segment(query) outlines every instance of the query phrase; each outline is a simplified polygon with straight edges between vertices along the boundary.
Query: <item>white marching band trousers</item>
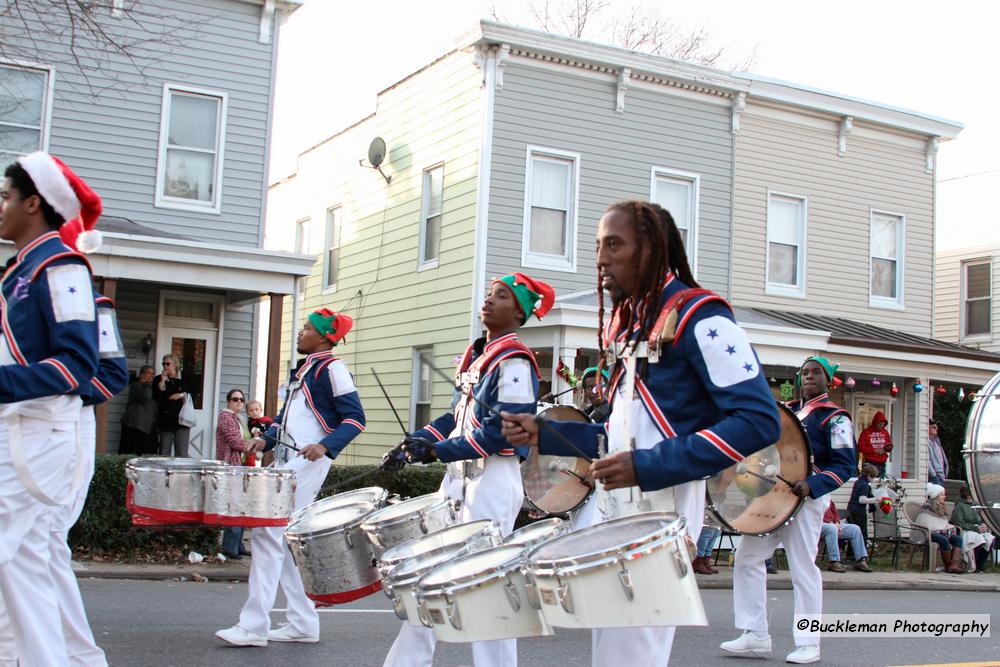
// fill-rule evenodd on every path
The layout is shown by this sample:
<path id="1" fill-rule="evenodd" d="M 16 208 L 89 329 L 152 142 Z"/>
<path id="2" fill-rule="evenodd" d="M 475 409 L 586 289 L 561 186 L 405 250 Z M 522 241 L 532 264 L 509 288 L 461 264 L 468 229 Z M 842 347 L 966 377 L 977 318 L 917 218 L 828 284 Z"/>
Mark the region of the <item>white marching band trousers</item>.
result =
<path id="1" fill-rule="evenodd" d="M 320 628 L 318 614 L 312 601 L 306 596 L 300 575 L 284 539 L 285 527 L 254 527 L 251 540 L 252 554 L 249 582 L 249 596 L 240 613 L 239 626 L 251 633 L 266 637 L 271 628 L 270 613 L 276 598 L 279 582 L 287 600 L 287 620 L 298 632 L 311 636 L 318 636 Z M 280 467 L 295 470 L 295 482 L 294 509 L 297 510 L 313 502 L 327 475 L 332 460 L 325 456 L 313 462 L 296 455 Z"/>
<path id="2" fill-rule="evenodd" d="M 822 576 L 815 562 L 823 516 L 829 503 L 828 495 L 817 499 L 807 498 L 792 521 L 774 533 L 763 537 L 743 536 L 735 557 L 733 581 L 733 603 L 736 628 L 760 634 L 768 634 L 766 576 L 765 561 L 781 543 L 785 549 L 793 585 L 794 614 L 822 614 Z M 819 645 L 818 638 L 795 636 L 795 646 Z"/>

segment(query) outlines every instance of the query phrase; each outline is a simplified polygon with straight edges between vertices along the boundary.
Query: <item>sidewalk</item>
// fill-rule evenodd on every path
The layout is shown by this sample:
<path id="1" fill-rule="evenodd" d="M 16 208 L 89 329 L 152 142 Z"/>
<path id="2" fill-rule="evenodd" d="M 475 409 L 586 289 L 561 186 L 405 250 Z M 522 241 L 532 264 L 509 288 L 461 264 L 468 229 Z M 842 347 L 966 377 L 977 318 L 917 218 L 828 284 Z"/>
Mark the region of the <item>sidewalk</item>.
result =
<path id="1" fill-rule="evenodd" d="M 917 572 L 881 572 L 863 573 L 852 570 L 842 574 L 822 570 L 824 590 L 904 590 L 975 592 L 1000 592 L 1000 574 L 994 572 L 957 575 L 953 574 Z M 73 561 L 73 568 L 79 578 L 135 579 L 152 580 L 194 580 L 196 575 L 207 578 L 209 582 L 230 581 L 246 582 L 249 575 L 250 557 L 240 561 L 208 562 L 197 564 L 167 565 L 123 564 L 83 561 Z M 698 586 L 705 589 L 731 589 L 733 569 L 720 562 L 717 575 L 697 575 Z M 782 568 L 777 574 L 767 576 L 769 590 L 791 590 L 790 572 Z"/>

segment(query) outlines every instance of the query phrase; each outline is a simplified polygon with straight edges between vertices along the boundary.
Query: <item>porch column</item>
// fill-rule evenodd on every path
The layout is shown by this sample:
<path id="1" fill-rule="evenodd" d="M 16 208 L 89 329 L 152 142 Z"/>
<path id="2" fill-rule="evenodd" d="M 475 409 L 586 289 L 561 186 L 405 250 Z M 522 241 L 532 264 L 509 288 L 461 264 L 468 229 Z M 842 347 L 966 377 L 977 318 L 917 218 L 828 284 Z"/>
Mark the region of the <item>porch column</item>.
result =
<path id="1" fill-rule="evenodd" d="M 266 364 L 264 411 L 266 415 L 276 415 L 278 411 L 278 401 L 277 392 L 281 380 L 280 373 L 281 332 L 282 324 L 283 295 L 271 293 L 269 294 L 270 310 Z"/>
<path id="2" fill-rule="evenodd" d="M 96 453 L 106 453 L 108 449 L 107 443 L 108 427 L 108 416 L 109 408 L 107 402 L 103 402 L 95 406 L 96 434 Z M 114 301 L 116 298 L 117 278 L 100 278 L 100 284 L 99 291 L 105 296 Z"/>

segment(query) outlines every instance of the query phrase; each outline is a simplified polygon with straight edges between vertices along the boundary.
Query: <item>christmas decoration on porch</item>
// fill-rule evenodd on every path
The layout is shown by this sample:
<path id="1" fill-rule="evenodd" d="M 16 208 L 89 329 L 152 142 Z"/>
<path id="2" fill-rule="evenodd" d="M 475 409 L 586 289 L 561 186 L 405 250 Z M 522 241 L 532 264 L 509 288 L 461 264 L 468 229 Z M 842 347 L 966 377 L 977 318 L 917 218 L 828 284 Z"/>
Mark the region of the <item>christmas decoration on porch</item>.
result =
<path id="1" fill-rule="evenodd" d="M 579 381 L 568 366 L 561 360 L 560 360 L 557 366 L 557 375 L 565 381 L 570 387 L 575 388 L 579 383 Z"/>
<path id="2" fill-rule="evenodd" d="M 852 377 L 848 377 L 844 384 L 846 390 L 850 392 L 854 391 L 856 384 L 856 380 Z"/>
<path id="3" fill-rule="evenodd" d="M 899 391 L 899 390 L 895 382 L 893 382 L 890 389 L 890 392 L 889 392 L 892 397 L 896 397 L 898 395 Z"/>
<path id="4" fill-rule="evenodd" d="M 913 389 L 914 393 L 921 393 L 923 390 L 923 385 L 920 379 L 919 378 L 914 381 Z"/>
<path id="5" fill-rule="evenodd" d="M 880 382 L 878 378 L 874 376 L 870 383 L 872 387 L 880 387 Z"/>
<path id="6" fill-rule="evenodd" d="M 782 401 L 789 401 L 793 398 L 794 392 L 794 388 L 791 382 L 786 380 L 779 388 L 779 395 Z"/>

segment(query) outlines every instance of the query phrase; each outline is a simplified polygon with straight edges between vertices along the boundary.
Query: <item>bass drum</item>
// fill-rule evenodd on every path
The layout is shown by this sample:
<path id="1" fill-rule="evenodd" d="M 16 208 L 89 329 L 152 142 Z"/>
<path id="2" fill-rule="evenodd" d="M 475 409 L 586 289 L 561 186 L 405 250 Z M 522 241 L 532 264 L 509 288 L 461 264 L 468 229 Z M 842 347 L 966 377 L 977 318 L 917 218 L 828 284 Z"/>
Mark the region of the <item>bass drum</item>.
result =
<path id="1" fill-rule="evenodd" d="M 976 395 L 966 428 L 966 440 L 963 452 L 971 492 L 976 503 L 982 507 L 981 516 L 994 534 L 1000 534 L 1000 372 L 991 378 Z"/>
<path id="2" fill-rule="evenodd" d="M 805 479 L 811 474 L 812 456 L 806 431 L 794 412 L 778 402 L 781 425 L 781 433 L 777 442 L 747 457 L 739 463 L 729 467 L 707 480 L 706 489 L 706 507 L 726 530 L 743 534 L 761 536 L 768 535 L 790 522 L 805 500 L 792 494 L 790 485 L 778 477 L 792 483 Z"/>
<path id="3" fill-rule="evenodd" d="M 548 514 L 563 514 L 576 510 L 586 502 L 594 489 L 582 480 L 589 472 L 589 463 L 583 458 L 564 456 L 540 455 L 537 448 L 531 447 L 527 458 L 521 465 L 521 473 L 526 503 L 533 509 Z M 543 409 L 537 413 L 537 418 L 549 421 L 570 421 L 587 423 L 591 421 L 583 412 L 573 406 L 563 405 L 555 405 Z"/>

